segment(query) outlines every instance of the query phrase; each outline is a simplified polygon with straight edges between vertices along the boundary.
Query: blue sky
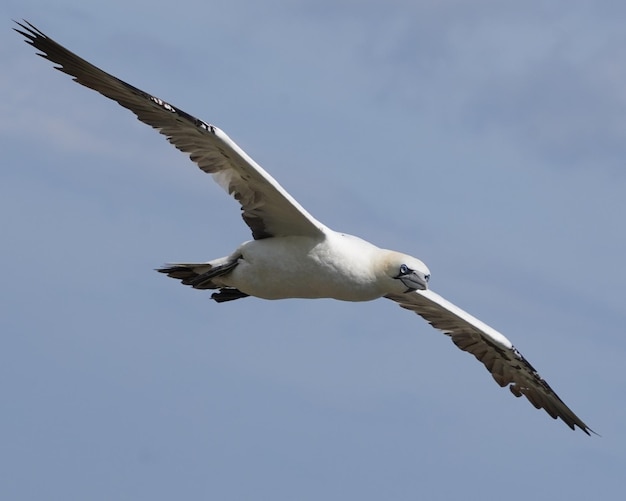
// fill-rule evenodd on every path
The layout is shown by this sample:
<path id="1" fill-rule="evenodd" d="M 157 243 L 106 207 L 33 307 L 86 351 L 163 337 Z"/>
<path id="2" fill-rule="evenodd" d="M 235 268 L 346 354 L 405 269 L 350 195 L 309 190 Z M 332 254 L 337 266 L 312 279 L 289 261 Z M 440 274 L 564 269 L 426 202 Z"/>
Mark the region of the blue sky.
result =
<path id="1" fill-rule="evenodd" d="M 454 499 L 505 493 L 508 499 L 622 499 L 626 453 L 625 313 L 626 115 L 626 6 L 622 2 L 298 1 L 159 2 L 113 0 L 99 6 L 68 0 L 54 2 L 9 0 L 2 5 L 0 100 L 0 217 L 2 272 L 0 299 L 1 484 L 1 499 L 138 499 L 303 500 Z M 55 71 L 11 30 L 11 20 L 24 18 L 101 68 L 223 129 L 315 216 L 329 226 L 422 258 L 432 270 L 431 288 L 507 335 L 575 412 L 603 437 L 575 433 L 496 385 L 481 365 L 420 319 L 387 301 L 353 304 L 325 300 L 276 302 L 248 299 L 222 305 L 153 271 L 166 261 L 207 260 L 227 254 L 249 236 L 235 202 L 164 139 L 121 107 Z"/>

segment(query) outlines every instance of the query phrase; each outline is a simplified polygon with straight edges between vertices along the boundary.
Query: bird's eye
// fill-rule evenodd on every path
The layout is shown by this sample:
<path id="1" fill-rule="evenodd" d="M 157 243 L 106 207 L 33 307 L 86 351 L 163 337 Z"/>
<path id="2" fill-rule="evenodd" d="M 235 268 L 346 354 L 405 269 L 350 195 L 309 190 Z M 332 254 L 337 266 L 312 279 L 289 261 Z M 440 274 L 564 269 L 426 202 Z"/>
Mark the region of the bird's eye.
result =
<path id="1" fill-rule="evenodd" d="M 399 269 L 400 273 L 403 275 L 407 274 L 411 271 L 406 264 L 402 264 Z"/>
<path id="2" fill-rule="evenodd" d="M 429 282 L 430 278 L 430 274 L 428 274 L 424 276 L 425 281 L 428 282 Z"/>

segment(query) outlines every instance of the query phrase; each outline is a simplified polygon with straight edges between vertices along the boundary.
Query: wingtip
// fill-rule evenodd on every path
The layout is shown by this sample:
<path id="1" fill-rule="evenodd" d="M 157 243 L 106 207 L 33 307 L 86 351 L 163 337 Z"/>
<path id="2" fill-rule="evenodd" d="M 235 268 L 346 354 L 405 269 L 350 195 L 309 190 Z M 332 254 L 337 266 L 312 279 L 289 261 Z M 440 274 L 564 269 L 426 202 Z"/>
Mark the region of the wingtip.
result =
<path id="1" fill-rule="evenodd" d="M 580 429 L 589 436 L 594 435 L 598 437 L 603 437 L 598 433 L 596 432 L 592 429 L 585 425 L 582 427 L 579 426 Z"/>
<path id="2" fill-rule="evenodd" d="M 14 27 L 12 28 L 13 30 L 24 37 L 25 37 L 25 42 L 29 44 L 34 46 L 37 39 L 48 39 L 48 37 L 40 30 L 28 21 L 23 18 L 22 22 L 13 19 L 13 22 L 20 28 Z"/>
<path id="3" fill-rule="evenodd" d="M 38 34 L 43 35 L 39 29 L 38 29 L 32 24 L 28 21 L 24 19 L 23 18 L 21 22 L 14 19 L 11 20 L 21 28 L 30 32 L 34 32 Z M 18 29 L 14 27 L 13 28 L 14 30 L 18 32 L 27 36 L 28 36 L 28 34 L 23 32 Z"/>
<path id="4" fill-rule="evenodd" d="M 588 436 L 594 435 L 600 437 L 601 435 L 596 432 L 588 426 L 581 420 L 576 416 L 574 415 L 575 420 L 566 419 L 563 415 L 559 414 L 559 415 L 555 416 L 555 419 L 560 418 L 571 430 L 576 431 L 576 427 L 577 428 L 584 432 Z"/>

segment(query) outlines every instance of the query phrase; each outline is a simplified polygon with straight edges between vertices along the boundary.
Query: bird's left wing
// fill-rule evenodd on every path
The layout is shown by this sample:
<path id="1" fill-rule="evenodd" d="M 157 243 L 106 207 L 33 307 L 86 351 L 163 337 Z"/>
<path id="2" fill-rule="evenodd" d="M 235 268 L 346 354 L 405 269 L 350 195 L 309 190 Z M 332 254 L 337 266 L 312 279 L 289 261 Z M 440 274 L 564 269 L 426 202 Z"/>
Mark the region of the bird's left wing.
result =
<path id="1" fill-rule="evenodd" d="M 22 29 L 14 29 L 26 38 L 27 42 L 40 51 L 39 55 L 57 64 L 56 68 L 73 77 L 75 81 L 102 94 L 133 112 L 139 120 L 155 128 L 162 134 L 178 149 L 189 154 L 191 159 L 204 171 L 208 173 L 241 204 L 243 218 L 250 228 L 255 239 L 294 235 L 320 237 L 324 235 L 324 226 L 315 219 L 264 170 L 249 157 L 244 151 L 221 130 L 105 72 L 63 47 L 29 23 L 17 23 Z"/>
<path id="2" fill-rule="evenodd" d="M 538 409 L 543 408 L 553 419 L 560 418 L 573 430 L 577 426 L 589 435 L 592 431 L 558 396 L 546 382 L 505 336 L 443 298 L 431 290 L 422 290 L 403 294 L 392 294 L 385 296 L 398 303 L 402 307 L 418 314 L 434 327 L 449 335 L 457 347 L 472 354 L 483 363 L 498 384 L 503 387 L 508 385 L 511 392 L 517 397 L 523 395 Z"/>

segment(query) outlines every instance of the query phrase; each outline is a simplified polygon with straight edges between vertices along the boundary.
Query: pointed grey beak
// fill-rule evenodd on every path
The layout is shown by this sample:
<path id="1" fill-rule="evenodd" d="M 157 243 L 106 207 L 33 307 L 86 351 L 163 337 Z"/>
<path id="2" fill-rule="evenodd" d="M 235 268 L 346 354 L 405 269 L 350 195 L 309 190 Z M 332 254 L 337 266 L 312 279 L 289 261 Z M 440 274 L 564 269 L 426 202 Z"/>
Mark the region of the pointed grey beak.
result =
<path id="1" fill-rule="evenodd" d="M 410 272 L 400 276 L 396 277 L 408 288 L 407 292 L 411 291 L 420 290 L 428 290 L 428 281 L 431 275 L 424 275 L 416 271 L 412 270 Z"/>

